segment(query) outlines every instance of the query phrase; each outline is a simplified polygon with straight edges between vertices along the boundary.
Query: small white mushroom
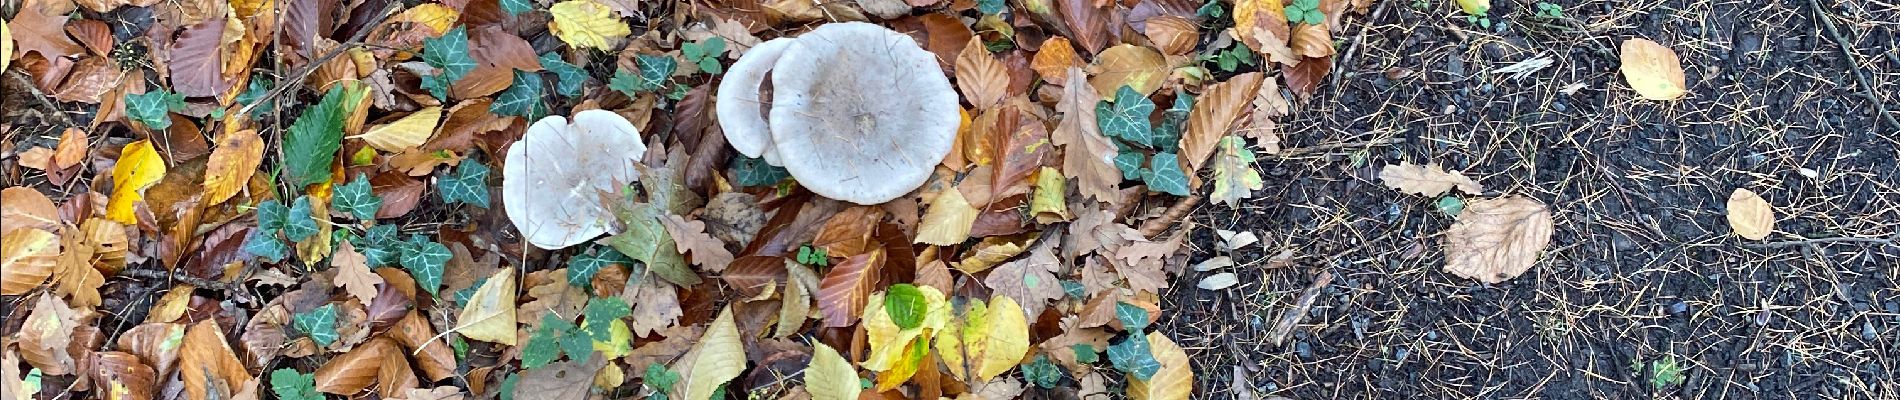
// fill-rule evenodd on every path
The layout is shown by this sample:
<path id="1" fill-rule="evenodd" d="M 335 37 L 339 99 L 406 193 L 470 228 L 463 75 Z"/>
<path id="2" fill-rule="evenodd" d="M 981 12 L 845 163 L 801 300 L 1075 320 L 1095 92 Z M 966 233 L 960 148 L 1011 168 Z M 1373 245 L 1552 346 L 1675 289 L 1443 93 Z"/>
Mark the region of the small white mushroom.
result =
<path id="1" fill-rule="evenodd" d="M 646 148 L 636 127 L 622 116 L 606 110 L 588 110 L 574 114 L 572 123 L 560 116 L 548 116 L 534 123 L 520 140 L 509 148 L 504 169 L 503 193 L 505 209 L 511 221 L 528 242 L 543 249 L 554 250 L 587 241 L 607 231 L 614 216 L 602 202 L 603 194 L 613 194 L 637 180 L 639 175 L 635 167 Z"/>
<path id="2" fill-rule="evenodd" d="M 764 110 L 766 105 L 760 97 L 764 79 L 782 53 L 795 40 L 788 37 L 770 40 L 753 47 L 731 66 L 717 89 L 715 111 L 728 142 L 739 152 L 749 157 L 762 157 L 773 148 Z M 776 165 L 774 156 L 768 163 Z"/>

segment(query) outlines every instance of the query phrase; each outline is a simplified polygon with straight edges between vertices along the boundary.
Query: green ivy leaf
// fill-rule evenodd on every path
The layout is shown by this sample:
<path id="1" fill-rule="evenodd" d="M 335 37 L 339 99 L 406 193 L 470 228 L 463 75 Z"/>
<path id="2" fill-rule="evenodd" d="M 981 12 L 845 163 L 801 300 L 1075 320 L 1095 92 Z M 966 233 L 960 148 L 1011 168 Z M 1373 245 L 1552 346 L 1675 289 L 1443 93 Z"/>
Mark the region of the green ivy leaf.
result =
<path id="1" fill-rule="evenodd" d="M 283 368 L 273 371 L 269 379 L 272 391 L 279 400 L 324 400 L 324 395 L 315 389 L 314 373 L 301 373 L 291 368 Z"/>
<path id="2" fill-rule="evenodd" d="M 367 265 L 372 268 L 391 265 L 398 262 L 403 243 L 398 238 L 398 228 L 394 225 L 377 225 L 369 228 L 364 235 L 356 240 L 351 241 L 360 253 L 365 256 Z"/>
<path id="3" fill-rule="evenodd" d="M 1125 331 L 1132 333 L 1138 333 L 1143 331 L 1148 326 L 1150 317 L 1149 313 L 1146 309 L 1124 302 L 1117 302 L 1115 311 L 1116 317 L 1123 325 Z"/>
<path id="4" fill-rule="evenodd" d="M 1053 388 L 1062 381 L 1062 369 L 1043 354 L 1037 354 L 1033 362 L 1021 366 L 1026 379 L 1037 386 L 1047 389 Z"/>
<path id="5" fill-rule="evenodd" d="M 1465 207 L 1465 202 L 1461 199 L 1455 196 L 1447 195 L 1437 200 L 1435 204 L 1438 209 L 1451 217 L 1456 217 L 1462 212 Z"/>
<path id="6" fill-rule="evenodd" d="M 605 266 L 614 264 L 625 265 L 631 265 L 633 261 L 624 254 L 610 247 L 594 245 L 592 251 L 577 255 L 568 261 L 566 273 L 569 286 L 582 287 L 591 287 L 591 279 Z"/>
<path id="7" fill-rule="evenodd" d="M 896 325 L 903 329 L 911 329 L 920 327 L 928 310 L 928 303 L 922 291 L 914 285 L 906 284 L 897 284 L 891 286 L 884 297 L 885 309 Z"/>
<path id="8" fill-rule="evenodd" d="M 1097 122 L 1101 132 L 1112 137 L 1117 137 L 1135 144 L 1153 147 L 1153 130 L 1148 116 L 1155 110 L 1155 104 L 1130 86 L 1124 85 L 1117 93 L 1113 101 L 1103 101 L 1097 104 Z"/>
<path id="9" fill-rule="evenodd" d="M 628 73 L 624 70 L 617 70 L 609 85 L 613 89 L 623 92 L 629 97 L 635 97 L 638 92 L 653 92 L 667 87 L 665 83 L 677 67 L 677 60 L 671 57 L 659 55 L 638 54 L 635 59 L 637 70 L 632 73 Z"/>
<path id="10" fill-rule="evenodd" d="M 540 56 L 539 62 L 543 68 L 555 74 L 557 93 L 565 97 L 577 97 L 581 95 L 585 84 L 588 79 L 588 74 L 584 69 L 561 59 L 558 54 L 551 52 Z"/>
<path id="11" fill-rule="evenodd" d="M 278 236 L 275 232 L 262 229 L 255 229 L 250 232 L 241 248 L 249 255 L 267 260 L 273 263 L 281 262 L 288 257 L 291 250 Z"/>
<path id="12" fill-rule="evenodd" d="M 735 184 L 744 187 L 771 185 L 789 177 L 789 172 L 783 168 L 768 164 L 760 158 L 748 157 L 737 155 L 729 161 Z"/>
<path id="13" fill-rule="evenodd" d="M 166 90 L 157 90 L 139 94 L 125 94 L 125 115 L 155 131 L 164 131 L 171 125 L 170 112 L 175 109 L 182 108 L 184 97 Z"/>
<path id="14" fill-rule="evenodd" d="M 336 327 L 337 308 L 334 303 L 327 303 L 322 306 L 306 312 L 295 314 L 292 319 L 292 324 L 295 329 L 309 337 L 321 347 L 327 347 L 339 338 Z"/>
<path id="15" fill-rule="evenodd" d="M 490 173 L 490 169 L 477 160 L 470 159 L 460 163 L 454 173 L 445 175 L 437 181 L 437 187 L 441 197 L 446 204 L 463 203 L 485 208 L 489 207 L 490 194 L 487 180 Z"/>
<path id="16" fill-rule="evenodd" d="M 469 46 L 465 26 L 457 26 L 456 28 L 438 37 L 424 39 L 422 58 L 425 63 L 443 71 L 423 81 L 425 87 L 437 98 L 446 100 L 448 96 L 447 90 L 451 84 L 463 78 L 477 66 L 476 62 L 469 54 Z"/>
<path id="17" fill-rule="evenodd" d="M 546 313 L 540 326 L 531 336 L 528 342 L 521 349 L 522 368 L 527 369 L 538 368 L 558 359 L 561 353 L 560 338 L 563 334 L 574 329 L 574 325 L 570 322 L 553 313 Z"/>
<path id="18" fill-rule="evenodd" d="M 298 189 L 314 184 L 329 182 L 331 166 L 340 147 L 342 139 L 343 120 L 346 113 L 344 104 L 347 94 L 341 84 L 332 87 L 316 105 L 304 111 L 289 128 L 283 143 L 285 181 Z"/>
<path id="19" fill-rule="evenodd" d="M 678 252 L 675 241 L 659 221 L 664 212 L 659 206 L 648 203 L 638 203 L 615 212 L 620 222 L 626 225 L 626 230 L 603 241 L 605 243 L 634 260 L 642 262 L 648 270 L 657 274 L 662 278 L 683 287 L 693 287 L 702 281 L 699 275 L 688 267 L 682 254 Z"/>
<path id="20" fill-rule="evenodd" d="M 548 113 L 546 106 L 542 99 L 542 79 L 538 73 L 515 70 L 511 86 L 498 95 L 490 107 L 490 111 L 496 115 L 513 116 L 521 116 L 530 120 L 536 120 Z"/>
<path id="21" fill-rule="evenodd" d="M 1154 358 L 1152 351 L 1144 335 L 1129 335 L 1118 342 L 1110 345 L 1107 351 L 1108 357 L 1115 368 L 1137 379 L 1148 380 L 1157 372 L 1161 366 L 1160 362 Z"/>
<path id="22" fill-rule="evenodd" d="M 1184 171 L 1179 167 L 1177 156 L 1172 153 L 1158 153 L 1151 158 L 1149 168 L 1142 172 L 1142 180 L 1152 189 L 1178 196 L 1185 196 L 1189 195 L 1188 180 Z"/>
<path id="23" fill-rule="evenodd" d="M 1113 160 L 1117 168 L 1122 172 L 1124 180 L 1140 179 L 1144 170 L 1142 165 L 1146 157 L 1144 153 L 1133 148 L 1123 147 Z"/>
<path id="24" fill-rule="evenodd" d="M 1153 147 L 1163 151 L 1171 152 L 1175 151 L 1182 133 L 1185 128 L 1189 113 L 1195 100 L 1193 96 L 1185 92 L 1177 93 L 1171 108 L 1162 111 L 1163 117 L 1160 125 L 1156 126 L 1152 140 Z"/>
<path id="25" fill-rule="evenodd" d="M 313 214 L 313 207 L 308 196 L 300 196 L 295 199 L 287 214 L 283 230 L 287 238 L 292 242 L 300 242 L 319 232 L 316 218 Z"/>
<path id="26" fill-rule="evenodd" d="M 1071 347 L 1077 362 L 1083 364 L 1093 364 L 1099 361 L 1099 353 L 1092 345 L 1086 344 L 1076 344 Z"/>
<path id="27" fill-rule="evenodd" d="M 348 184 L 337 187 L 332 196 L 331 209 L 346 213 L 361 221 L 370 221 L 375 219 L 376 214 L 383 202 L 381 198 L 375 195 L 366 175 L 360 174 Z"/>
<path id="28" fill-rule="evenodd" d="M 1000 15 L 1005 9 L 1005 0 L 978 0 L 977 7 L 980 12 L 985 15 Z"/>
<path id="29" fill-rule="evenodd" d="M 273 81 L 270 77 L 260 73 L 255 75 L 250 79 L 245 91 L 241 92 L 235 99 L 239 105 L 248 106 L 264 98 L 273 86 Z M 252 109 L 250 116 L 254 118 L 259 118 L 274 109 L 274 104 L 267 102 Z"/>
<path id="30" fill-rule="evenodd" d="M 402 267 L 410 271 L 417 284 L 433 296 L 437 294 L 442 282 L 445 264 L 452 256 L 447 247 L 418 235 L 412 234 L 409 239 L 402 247 L 399 261 Z"/>
<path id="31" fill-rule="evenodd" d="M 513 16 L 534 10 L 534 5 L 528 0 L 500 0 L 500 6 L 509 16 Z"/>
<path id="32" fill-rule="evenodd" d="M 590 337 L 591 341 L 611 341 L 611 322 L 631 315 L 631 308 L 625 300 L 615 296 L 607 297 L 595 297 L 590 299 L 583 310 L 583 319 L 582 330 Z"/>
<path id="33" fill-rule="evenodd" d="M 278 200 L 272 199 L 259 203 L 255 209 L 257 221 L 257 230 L 273 233 L 279 232 L 283 230 L 288 220 L 289 208 L 284 205 Z"/>

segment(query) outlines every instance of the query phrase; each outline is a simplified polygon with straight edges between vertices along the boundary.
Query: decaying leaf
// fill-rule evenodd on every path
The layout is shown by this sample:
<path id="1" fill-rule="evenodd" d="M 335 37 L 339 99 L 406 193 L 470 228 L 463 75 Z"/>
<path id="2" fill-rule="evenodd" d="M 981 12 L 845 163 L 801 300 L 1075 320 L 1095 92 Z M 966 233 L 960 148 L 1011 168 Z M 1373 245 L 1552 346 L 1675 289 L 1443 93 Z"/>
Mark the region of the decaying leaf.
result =
<path id="1" fill-rule="evenodd" d="M 1774 231 L 1775 217 L 1772 205 L 1759 195 L 1751 190 L 1744 188 L 1738 188 L 1733 191 L 1726 204 L 1726 218 L 1736 235 L 1749 240 L 1763 240 Z"/>
<path id="2" fill-rule="evenodd" d="M 1402 162 L 1396 165 L 1387 165 L 1381 170 L 1379 177 L 1386 186 L 1403 192 L 1430 197 L 1438 197 L 1455 188 L 1469 195 L 1481 195 L 1485 189 L 1479 183 L 1457 171 L 1448 171 L 1438 164 L 1419 165 Z"/>
<path id="3" fill-rule="evenodd" d="M 1687 82 L 1676 51 L 1654 41 L 1640 38 L 1630 38 L 1621 44 L 1621 71 L 1627 82 L 1638 94 L 1647 99 L 1660 101 L 1675 100 L 1687 94 Z"/>
<path id="4" fill-rule="evenodd" d="M 1503 198 L 1471 200 L 1458 216 L 1456 222 L 1444 232 L 1445 270 L 1450 273 L 1490 284 L 1499 283 L 1522 274 L 1535 264 L 1540 254 L 1549 244 L 1553 229 L 1552 215 L 1543 203 L 1528 197 L 1512 196 Z"/>
<path id="5" fill-rule="evenodd" d="M 918 229 L 915 242 L 943 246 L 955 245 L 969 239 L 971 229 L 980 211 L 969 203 L 959 189 L 951 188 L 940 193 L 931 202 Z"/>
<path id="6" fill-rule="evenodd" d="M 1209 197 L 1213 202 L 1224 203 L 1238 209 L 1240 200 L 1251 197 L 1253 191 L 1262 189 L 1264 185 L 1261 175 L 1254 167 L 1256 156 L 1238 136 L 1226 136 L 1221 139 L 1214 161 L 1214 188 Z"/>
<path id="7" fill-rule="evenodd" d="M 962 380 L 988 381 L 1016 367 L 1029 348 L 1029 334 L 1025 315 L 1019 305 L 1008 296 L 994 296 L 987 305 L 979 300 L 974 300 L 965 307 L 960 321 L 954 321 L 948 325 L 946 330 L 937 336 L 936 348 L 939 356 L 949 368 L 953 375 Z"/>
<path id="8" fill-rule="evenodd" d="M 1145 96 L 1151 94 L 1160 87 L 1162 82 L 1168 76 L 1168 67 L 1165 57 L 1155 49 L 1127 44 L 1123 44 L 1109 48 L 1098 55 L 1094 64 L 1088 68 L 1094 77 L 1087 79 L 1098 93 L 1110 94 L 1108 100 L 1113 100 L 1113 93 L 1124 86 L 1133 87 L 1136 92 Z"/>
<path id="9" fill-rule="evenodd" d="M 1050 138 L 1054 143 L 1063 147 L 1062 171 L 1077 179 L 1077 189 L 1083 195 L 1101 202 L 1116 202 L 1119 198 L 1118 188 L 1123 176 L 1112 161 L 1118 154 L 1115 144 L 1100 132 L 1100 128 L 1096 121 L 1096 105 L 1102 100 L 1092 85 L 1080 84 L 1087 79 L 1082 69 L 1072 67 L 1067 70 L 1067 80 L 1072 83 L 1063 89 L 1063 97 L 1056 108 L 1063 115 Z"/>
<path id="10" fill-rule="evenodd" d="M 230 399 L 242 386 L 253 378 L 225 341 L 223 331 L 214 319 L 193 324 L 187 331 L 180 345 L 179 371 L 187 397 L 192 400 Z"/>
<path id="11" fill-rule="evenodd" d="M 1186 169 L 1191 173 L 1200 169 L 1215 150 L 1221 140 L 1232 132 L 1236 123 L 1250 107 L 1262 80 L 1262 75 L 1256 72 L 1238 75 L 1224 82 L 1212 85 L 1195 103 L 1189 113 L 1186 130 L 1180 140 L 1180 155 L 1187 162 Z"/>
<path id="12" fill-rule="evenodd" d="M 1155 360 L 1161 362 L 1161 368 L 1147 380 L 1133 379 L 1129 381 L 1127 391 L 1130 398 L 1137 400 L 1184 400 L 1190 398 L 1195 381 L 1188 357 L 1184 350 L 1160 332 L 1149 332 L 1146 337 Z"/>
<path id="13" fill-rule="evenodd" d="M 731 307 L 727 307 L 711 324 L 691 353 L 695 355 L 690 362 L 691 370 L 675 388 L 675 395 L 683 399 L 709 399 L 717 388 L 739 375 L 746 368 L 747 360 L 739 332 L 734 322 Z"/>
<path id="14" fill-rule="evenodd" d="M 514 268 L 502 268 L 487 279 L 467 301 L 457 319 L 459 328 L 455 331 L 470 339 L 508 345 L 516 345 L 516 293 Z"/>
<path id="15" fill-rule="evenodd" d="M 420 146 L 428 141 L 436 130 L 437 124 L 441 119 L 444 110 L 439 106 L 422 109 L 390 123 L 374 127 L 360 135 L 353 137 L 362 139 L 375 148 L 387 152 L 399 152 L 406 149 Z"/>
<path id="16" fill-rule="evenodd" d="M 1028 255 L 992 269 L 984 282 L 998 294 L 1012 298 L 1028 316 L 1041 315 L 1048 301 L 1061 298 L 1064 294 L 1060 281 L 1054 273 L 1060 266 L 1060 262 L 1055 253 L 1055 240 L 1043 240 L 1030 249 Z"/>
<path id="17" fill-rule="evenodd" d="M 0 294 L 12 296 L 24 294 L 46 281 L 58 264 L 59 244 L 58 236 L 50 232 L 32 228 L 22 228 L 9 230 L 0 239 L 0 251 L 4 251 L 4 256 L 0 258 Z"/>

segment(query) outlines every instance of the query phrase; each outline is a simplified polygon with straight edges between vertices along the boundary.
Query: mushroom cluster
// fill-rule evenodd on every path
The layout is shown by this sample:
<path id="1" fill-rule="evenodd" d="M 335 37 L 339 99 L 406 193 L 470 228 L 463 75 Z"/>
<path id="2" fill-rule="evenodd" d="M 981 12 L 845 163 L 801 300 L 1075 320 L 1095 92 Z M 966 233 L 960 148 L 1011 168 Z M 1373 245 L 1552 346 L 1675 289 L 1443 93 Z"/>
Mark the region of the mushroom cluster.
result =
<path id="1" fill-rule="evenodd" d="M 646 150 L 638 129 L 621 115 L 606 110 L 586 110 L 574 114 L 572 121 L 560 116 L 548 116 L 531 125 L 520 141 L 510 146 L 507 152 L 503 183 L 504 207 L 510 220 L 529 243 L 543 249 L 554 250 L 584 242 L 605 233 L 613 221 L 613 214 L 602 202 L 603 194 L 610 195 L 635 182 L 639 176 L 635 166 Z"/>
<path id="2" fill-rule="evenodd" d="M 903 195 L 921 186 L 953 147 L 959 122 L 958 98 L 933 54 L 921 48 L 912 37 L 874 24 L 847 22 L 826 24 L 796 38 L 773 39 L 750 49 L 732 66 L 717 90 L 716 114 L 728 142 L 742 154 L 785 168 L 800 184 L 818 195 L 859 204 L 879 204 Z M 761 97 L 770 74 L 770 101 Z"/>

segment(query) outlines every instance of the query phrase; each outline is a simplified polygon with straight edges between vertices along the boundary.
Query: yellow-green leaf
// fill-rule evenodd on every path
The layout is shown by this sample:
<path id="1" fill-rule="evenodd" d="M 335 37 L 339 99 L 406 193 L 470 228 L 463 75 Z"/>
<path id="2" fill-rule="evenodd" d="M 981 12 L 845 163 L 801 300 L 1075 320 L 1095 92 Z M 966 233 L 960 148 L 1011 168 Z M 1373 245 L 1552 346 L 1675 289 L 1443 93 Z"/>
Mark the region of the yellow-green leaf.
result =
<path id="1" fill-rule="evenodd" d="M 1647 99 L 1662 101 L 1678 99 L 1687 93 L 1686 80 L 1677 52 L 1656 42 L 1639 38 L 1631 38 L 1621 44 L 1621 71 L 1628 83 L 1638 94 Z"/>
<path id="2" fill-rule="evenodd" d="M 613 44 L 631 33 L 627 24 L 620 20 L 610 7 L 596 0 L 572 0 L 554 4 L 549 10 L 553 20 L 549 23 L 550 31 L 563 41 L 575 48 L 593 48 L 604 51 L 612 50 Z"/>
<path id="3" fill-rule="evenodd" d="M 932 201 L 921 221 L 915 242 L 944 246 L 955 245 L 968 239 L 979 210 L 972 206 L 959 190 L 953 187 L 942 191 Z"/>
<path id="4" fill-rule="evenodd" d="M 1034 193 L 1031 199 L 1031 214 L 1036 217 L 1038 223 L 1044 224 L 1070 220 L 1072 217 L 1067 207 L 1065 198 L 1066 190 L 1066 178 L 1055 168 L 1044 166 L 1038 173 Z"/>
<path id="5" fill-rule="evenodd" d="M 867 343 L 872 352 L 861 365 L 868 370 L 881 372 L 876 390 L 883 391 L 901 384 L 916 372 L 922 358 L 919 349 L 927 352 L 931 333 L 942 330 L 950 318 L 949 306 L 943 293 L 932 287 L 917 287 L 924 297 L 926 310 L 922 322 L 914 328 L 906 329 L 899 327 L 885 306 L 885 292 L 873 293 L 868 300 L 862 323 L 866 331 Z"/>
<path id="6" fill-rule="evenodd" d="M 460 327 L 457 332 L 470 339 L 515 346 L 517 340 L 516 295 L 514 271 L 512 267 L 502 269 L 486 280 L 469 299 L 459 315 L 457 322 Z"/>
<path id="7" fill-rule="evenodd" d="M 139 140 L 125 146 L 113 171 L 113 191 L 108 201 L 107 210 L 108 219 L 129 225 L 138 223 L 134 211 L 134 205 L 141 200 L 143 190 L 157 183 L 165 174 L 167 169 L 163 159 L 149 140 Z"/>
<path id="8" fill-rule="evenodd" d="M 943 334 L 938 335 L 936 344 L 939 357 L 949 366 L 953 376 L 968 382 L 986 382 L 1008 371 L 1018 365 L 1029 347 L 1026 315 L 1017 302 L 1007 296 L 994 296 L 987 308 L 982 301 L 971 301 L 960 324 L 951 324 Z"/>
<path id="9" fill-rule="evenodd" d="M 858 400 L 861 389 L 860 379 L 854 367 L 835 350 L 825 344 L 814 341 L 814 353 L 811 362 L 805 372 L 806 391 L 811 395 L 812 400 Z"/>
<path id="10" fill-rule="evenodd" d="M 1475 16 L 1486 16 L 1490 7 L 1490 0 L 1455 0 L 1465 14 Z"/>
<path id="11" fill-rule="evenodd" d="M 1127 388 L 1128 396 L 1135 400 L 1183 400 L 1188 399 L 1193 390 L 1194 378 L 1186 353 L 1173 341 L 1159 332 L 1151 332 L 1146 336 L 1154 357 L 1162 366 L 1149 380 L 1130 379 Z"/>
<path id="12" fill-rule="evenodd" d="M 691 365 L 690 373 L 681 384 L 675 386 L 675 395 L 682 395 L 684 400 L 708 400 L 718 387 L 736 377 L 745 369 L 747 361 L 744 349 L 734 321 L 731 307 L 727 307 L 713 322 L 692 352 L 697 354 Z"/>
<path id="13" fill-rule="evenodd" d="M 13 47 L 11 35 L 8 27 L 6 21 L 0 21 L 0 71 L 4 71 L 9 64 Z"/>
<path id="14" fill-rule="evenodd" d="M 594 340 L 593 345 L 594 350 L 601 352 L 606 359 L 613 360 L 626 355 L 632 351 L 631 343 L 632 335 L 628 325 L 621 319 L 615 319 L 610 322 L 608 341 Z"/>
<path id="15" fill-rule="evenodd" d="M 369 144 L 379 150 L 392 153 L 419 146 L 426 142 L 432 135 L 442 115 L 442 107 L 437 106 L 426 108 L 399 119 L 391 123 L 375 127 L 357 137 L 363 139 Z"/>

